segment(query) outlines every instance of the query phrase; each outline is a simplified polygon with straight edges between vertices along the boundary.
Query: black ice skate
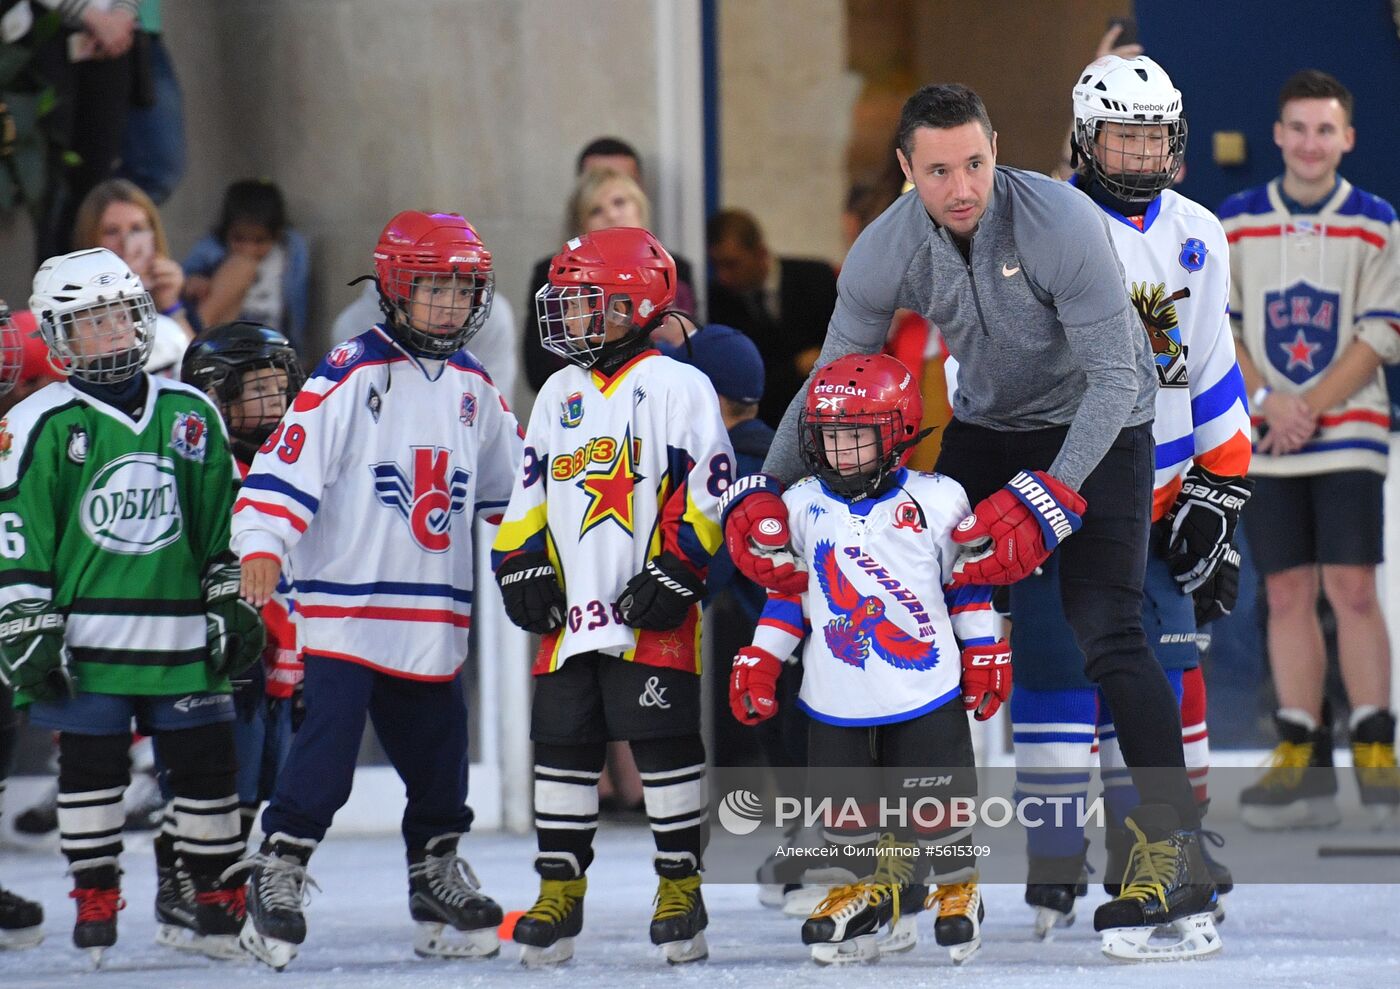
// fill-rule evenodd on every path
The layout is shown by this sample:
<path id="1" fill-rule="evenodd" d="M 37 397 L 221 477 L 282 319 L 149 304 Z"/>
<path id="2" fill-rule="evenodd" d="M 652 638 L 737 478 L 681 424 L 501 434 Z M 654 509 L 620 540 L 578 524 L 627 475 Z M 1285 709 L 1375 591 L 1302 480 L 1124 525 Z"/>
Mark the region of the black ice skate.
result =
<path id="1" fill-rule="evenodd" d="M 38 946 L 44 938 L 42 927 L 44 916 L 41 904 L 28 900 L 0 887 L 0 950 L 21 950 Z"/>
<path id="2" fill-rule="evenodd" d="M 192 948 L 207 957 L 219 960 L 239 960 L 247 957 L 238 942 L 247 917 L 246 900 L 246 887 L 241 878 L 237 880 L 195 877 L 195 903 L 196 937 L 191 943 Z"/>
<path id="3" fill-rule="evenodd" d="M 587 887 L 587 878 L 579 873 L 576 861 L 572 855 L 536 857 L 535 868 L 541 877 L 540 890 L 536 903 L 518 919 L 514 927 L 513 940 L 521 946 L 521 962 L 530 968 L 559 964 L 572 958 L 574 938 L 580 934 L 583 922 L 583 902 Z"/>
<path id="4" fill-rule="evenodd" d="M 1088 870 L 1086 855 L 1088 844 L 1087 839 L 1081 854 L 1062 857 L 1030 857 L 1027 882 L 1024 898 L 1026 903 L 1035 910 L 1034 933 L 1039 940 L 1051 939 L 1056 928 L 1068 928 L 1076 920 L 1075 903 L 1078 898 L 1086 896 L 1088 891 Z"/>
<path id="5" fill-rule="evenodd" d="M 1333 742 L 1330 724 L 1325 717 L 1322 725 L 1310 732 L 1306 726 L 1276 714 L 1275 720 L 1280 742 L 1273 752 L 1269 769 L 1259 781 L 1241 792 L 1241 818 L 1247 826 L 1261 830 L 1333 827 L 1341 821 L 1341 815 L 1335 799 L 1337 787 L 1332 755 Z"/>
<path id="6" fill-rule="evenodd" d="M 1219 924 L 1224 921 L 1226 914 L 1224 904 L 1226 896 L 1233 891 L 1234 886 L 1232 874 L 1229 868 L 1214 857 L 1210 849 L 1212 845 L 1219 848 L 1224 846 L 1224 838 L 1216 832 L 1202 828 L 1198 833 L 1200 839 L 1200 849 L 1208 871 L 1216 888 L 1217 902 L 1213 915 L 1214 923 Z M 1210 807 L 1210 800 L 1206 799 L 1198 804 L 1200 815 L 1203 821 Z"/>
<path id="7" fill-rule="evenodd" d="M 939 883 L 928 899 L 928 906 L 938 904 L 938 915 L 935 921 L 935 939 L 938 944 L 947 948 L 954 965 L 962 965 L 980 949 L 980 925 L 986 915 L 976 873 L 966 879 L 958 882 Z"/>
<path id="8" fill-rule="evenodd" d="M 1135 838 L 1119 897 L 1099 906 L 1095 914 L 1095 929 L 1102 933 L 1103 954 L 1116 961 L 1139 961 L 1201 957 L 1220 951 L 1221 943 L 1211 916 L 1218 900 L 1201 849 L 1198 832 L 1181 828 L 1176 812 L 1168 805 L 1142 805 L 1129 815 L 1127 825 Z"/>
<path id="9" fill-rule="evenodd" d="M 303 909 L 308 887 L 320 889 L 307 872 L 306 865 L 317 844 L 314 840 L 294 838 L 279 831 L 266 839 L 258 853 L 240 862 L 225 873 L 225 878 L 251 869 L 246 894 L 246 918 L 239 937 L 239 944 L 257 959 L 280 971 L 296 956 L 299 945 L 306 939 L 306 927 Z"/>
<path id="10" fill-rule="evenodd" d="M 408 868 L 411 916 L 418 926 L 414 944 L 415 953 L 420 957 L 457 958 L 489 958 L 499 954 L 500 944 L 497 930 L 503 919 L 502 910 L 496 902 L 480 892 L 480 883 L 469 864 L 456 854 L 460 835 L 453 833 L 437 836 L 422 850 L 410 852 Z M 445 936 L 444 930 L 449 929 L 460 933 L 461 937 Z"/>
<path id="11" fill-rule="evenodd" d="M 105 950 L 117 942 L 117 913 L 126 907 L 119 886 L 120 873 L 115 865 L 89 866 L 73 871 L 75 888 L 68 895 L 77 902 L 77 917 L 72 937 L 75 946 L 89 952 L 95 969 L 100 967 Z"/>
<path id="12" fill-rule="evenodd" d="M 703 960 L 708 957 L 708 949 L 704 933 L 708 920 L 701 892 L 701 878 L 695 856 L 687 852 L 675 853 L 657 853 L 654 864 L 659 879 L 654 912 L 650 927 L 650 937 L 653 944 L 660 946 L 667 963 L 680 964 Z"/>
<path id="13" fill-rule="evenodd" d="M 803 943 L 810 946 L 813 961 L 820 965 L 837 965 L 876 961 L 882 955 L 910 950 L 917 944 L 916 914 L 922 911 L 928 887 L 912 883 L 917 846 L 895 841 L 891 834 L 880 839 L 875 872 L 869 878 L 833 887 L 817 906 L 802 926 Z"/>
<path id="14" fill-rule="evenodd" d="M 195 891 L 193 880 L 183 868 L 173 848 L 173 838 L 161 832 L 153 842 L 156 858 L 157 884 L 155 914 L 158 926 L 155 940 L 160 945 L 182 951 L 195 950 L 193 942 L 199 936 L 196 918 Z"/>
<path id="15" fill-rule="evenodd" d="M 1378 711 L 1360 721 L 1351 732 L 1351 745 L 1354 769 L 1362 803 L 1377 828 L 1393 828 L 1400 819 L 1400 771 L 1397 767 L 1395 752 L 1396 719 L 1390 711 Z"/>

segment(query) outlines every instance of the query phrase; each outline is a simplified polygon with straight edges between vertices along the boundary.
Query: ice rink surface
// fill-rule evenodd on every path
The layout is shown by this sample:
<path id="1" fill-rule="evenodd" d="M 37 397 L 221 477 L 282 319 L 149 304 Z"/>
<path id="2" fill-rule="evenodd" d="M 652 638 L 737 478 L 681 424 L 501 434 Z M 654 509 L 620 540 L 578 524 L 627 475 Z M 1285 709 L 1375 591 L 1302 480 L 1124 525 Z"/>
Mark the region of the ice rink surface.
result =
<path id="1" fill-rule="evenodd" d="M 1257 886 L 1239 889 L 1226 901 L 1230 917 L 1221 928 L 1224 951 L 1212 960 L 1123 966 L 1103 959 L 1092 926 L 1092 909 L 1105 895 L 1094 886 L 1076 924 L 1045 945 L 1034 940 L 1020 886 L 986 886 L 987 913 L 981 953 L 959 970 L 933 942 L 930 918 L 921 924 L 922 943 L 910 953 L 885 959 L 874 968 L 821 969 L 811 963 L 799 936 L 799 922 L 759 906 L 753 887 L 706 885 L 710 961 L 669 970 L 646 936 L 656 882 L 650 868 L 651 838 L 645 827 L 605 824 L 589 878 L 585 928 L 572 962 L 555 971 L 525 971 L 518 964 L 516 947 L 507 943 L 495 959 L 472 962 L 423 961 L 412 954 L 402 847 L 397 837 L 329 839 L 312 860 L 311 873 L 321 887 L 308 908 L 309 937 L 297 959 L 281 975 L 256 964 L 222 964 L 186 956 L 154 945 L 154 865 L 148 840 L 129 841 L 119 939 L 96 974 L 70 941 L 74 911 L 58 851 L 0 851 L 0 883 L 45 905 L 47 938 L 37 949 L 0 953 L 0 987 L 7 989 L 96 986 L 106 989 L 216 989 L 255 986 L 342 989 L 431 989 L 494 985 L 567 987 L 734 986 L 738 987 L 868 985 L 872 979 L 899 985 L 983 985 L 1000 989 L 1043 989 L 1062 986 L 1147 987 L 1363 987 L 1371 989 L 1400 985 L 1400 886 Z M 462 848 L 490 893 L 509 911 L 528 908 L 538 887 L 531 868 L 533 837 L 483 834 L 469 837 Z"/>

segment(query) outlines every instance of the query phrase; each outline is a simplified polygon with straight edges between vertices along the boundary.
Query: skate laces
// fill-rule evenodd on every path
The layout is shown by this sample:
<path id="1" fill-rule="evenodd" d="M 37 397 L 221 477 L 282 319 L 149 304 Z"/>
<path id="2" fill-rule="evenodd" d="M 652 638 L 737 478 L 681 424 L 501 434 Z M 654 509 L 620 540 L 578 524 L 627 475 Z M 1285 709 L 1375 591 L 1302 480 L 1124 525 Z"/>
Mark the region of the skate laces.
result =
<path id="1" fill-rule="evenodd" d="M 968 880 L 963 882 L 937 885 L 934 891 L 929 894 L 925 902 L 926 909 L 937 904 L 939 909 L 938 917 L 965 916 L 971 914 L 973 901 L 978 894 L 978 883 L 974 880 Z"/>
<path id="2" fill-rule="evenodd" d="M 1378 787 L 1400 787 L 1400 768 L 1397 768 L 1394 746 L 1384 742 L 1352 743 L 1353 763 L 1359 780 L 1363 785 Z"/>
<path id="3" fill-rule="evenodd" d="M 241 884 L 235 888 L 214 890 L 195 893 L 195 902 L 202 904 L 218 906 L 230 915 L 240 919 L 246 916 L 246 886 Z"/>
<path id="4" fill-rule="evenodd" d="M 296 910 L 309 902 L 310 894 L 307 887 L 320 891 L 319 885 L 309 874 L 305 865 L 290 857 L 265 853 L 261 851 L 236 863 L 223 872 L 220 878 L 225 881 L 240 872 L 254 870 L 252 880 L 256 883 L 258 899 L 269 908 L 276 909 Z"/>
<path id="5" fill-rule="evenodd" d="M 701 875 L 695 874 L 677 879 L 665 877 L 660 878 L 654 902 L 656 908 L 652 920 L 659 920 L 685 915 L 690 911 L 695 897 L 701 885 Z"/>
<path id="6" fill-rule="evenodd" d="M 434 894 L 452 906 L 459 907 L 470 901 L 482 899 L 479 880 L 466 860 L 454 854 L 436 856 L 428 853 L 423 862 L 409 865 L 409 877 L 425 876 Z"/>
<path id="7" fill-rule="evenodd" d="M 528 917 L 556 924 L 562 922 L 577 901 L 583 898 L 587 887 L 587 881 L 585 876 L 569 880 L 542 879 L 540 892 L 536 902 L 526 913 Z"/>
<path id="8" fill-rule="evenodd" d="M 1296 743 L 1284 741 L 1279 743 L 1272 752 L 1268 770 L 1257 785 L 1268 789 L 1295 789 L 1301 782 L 1303 771 L 1310 766 L 1313 746 L 1311 742 Z"/>
<path id="9" fill-rule="evenodd" d="M 1169 839 L 1152 842 L 1148 841 L 1144 832 L 1130 819 L 1126 823 L 1136 837 L 1123 878 L 1123 886 L 1119 898 L 1143 901 L 1155 898 L 1160 901 L 1163 907 L 1167 909 L 1166 886 L 1175 879 L 1178 851 Z"/>
<path id="10" fill-rule="evenodd" d="M 77 919 L 80 923 L 103 922 L 113 919 L 116 913 L 125 908 L 126 902 L 122 899 L 120 888 L 75 888 L 67 895 L 77 901 Z"/>

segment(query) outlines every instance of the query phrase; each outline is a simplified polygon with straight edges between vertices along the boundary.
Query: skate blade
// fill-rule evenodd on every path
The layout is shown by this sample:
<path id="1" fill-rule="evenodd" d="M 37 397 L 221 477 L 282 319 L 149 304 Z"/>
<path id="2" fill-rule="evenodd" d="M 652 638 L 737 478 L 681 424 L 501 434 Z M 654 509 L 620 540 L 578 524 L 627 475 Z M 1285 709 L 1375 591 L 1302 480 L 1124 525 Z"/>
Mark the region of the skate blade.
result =
<path id="1" fill-rule="evenodd" d="M 1388 804 L 1364 804 L 1363 806 L 1373 831 L 1392 831 L 1400 829 L 1400 805 Z"/>
<path id="2" fill-rule="evenodd" d="M 103 956 L 105 949 L 100 947 L 95 947 L 87 949 L 92 963 L 92 967 L 94 971 L 100 970 L 102 964 Z"/>
<path id="3" fill-rule="evenodd" d="M 1222 944 L 1210 913 L 1202 913 L 1180 919 L 1162 927 L 1144 927 L 1114 928 L 1103 932 L 1102 953 L 1113 961 L 1131 963 L 1149 961 L 1181 960 L 1207 957 L 1221 951 Z M 1154 938 L 1159 930 L 1167 932 L 1165 937 Z M 1174 933 L 1176 940 L 1169 940 Z"/>
<path id="4" fill-rule="evenodd" d="M 546 947 L 521 945 L 520 963 L 528 968 L 541 968 L 561 964 L 572 959 L 574 951 L 574 937 L 565 937 Z"/>
<path id="5" fill-rule="evenodd" d="M 465 931 L 459 931 L 437 922 L 418 922 L 414 942 L 414 952 L 420 958 L 474 959 L 495 957 L 500 952 L 500 940 L 496 926 Z"/>
<path id="6" fill-rule="evenodd" d="M 1265 831 L 1326 829 L 1334 827 L 1341 822 L 1342 814 L 1334 798 L 1328 797 L 1302 799 L 1281 807 L 1266 807 L 1259 805 L 1241 805 L 1240 816 L 1244 824 L 1252 829 Z"/>
<path id="7" fill-rule="evenodd" d="M 685 964 L 705 960 L 709 955 L 707 942 L 703 930 L 690 939 L 666 943 L 661 946 L 662 954 L 668 964 L 673 965 Z"/>
<path id="8" fill-rule="evenodd" d="M 42 926 L 34 926 L 34 927 L 0 931 L 0 951 L 7 950 L 24 950 L 38 946 L 44 939 L 44 932 Z"/>
<path id="9" fill-rule="evenodd" d="M 1072 908 L 1067 915 L 1049 907 L 1035 907 L 1036 915 L 1034 921 L 1034 934 L 1037 939 L 1044 941 L 1053 940 L 1054 932 L 1057 928 L 1067 928 L 1073 925 L 1077 915 Z"/>
<path id="10" fill-rule="evenodd" d="M 175 924 L 159 924 L 154 942 L 161 946 L 221 961 L 251 961 L 250 956 L 240 947 L 238 935 L 203 935 Z"/>
<path id="11" fill-rule="evenodd" d="M 980 933 L 967 942 L 956 945 L 948 946 L 949 956 L 955 966 L 961 966 L 970 960 L 980 950 L 981 942 Z"/>
<path id="12" fill-rule="evenodd" d="M 238 940 L 239 945 L 257 960 L 281 972 L 297 954 L 298 945 L 283 941 L 263 937 L 256 932 L 253 920 L 249 918 L 246 922 Z"/>
<path id="13" fill-rule="evenodd" d="M 916 947 L 919 940 L 916 915 L 902 915 L 884 935 L 877 937 L 877 946 L 880 956 L 906 952 Z"/>
<path id="14" fill-rule="evenodd" d="M 758 896 L 759 904 L 766 908 L 775 909 L 782 909 L 786 900 L 782 884 L 759 884 Z"/>
<path id="15" fill-rule="evenodd" d="M 787 916 L 805 920 L 815 911 L 817 907 L 825 898 L 829 890 L 827 886 L 815 886 L 807 885 L 785 894 L 782 906 L 782 913 Z"/>
<path id="16" fill-rule="evenodd" d="M 813 961 L 820 966 L 835 966 L 878 962 L 882 955 L 875 935 L 863 935 L 846 941 L 817 943 L 811 945 L 811 956 Z"/>

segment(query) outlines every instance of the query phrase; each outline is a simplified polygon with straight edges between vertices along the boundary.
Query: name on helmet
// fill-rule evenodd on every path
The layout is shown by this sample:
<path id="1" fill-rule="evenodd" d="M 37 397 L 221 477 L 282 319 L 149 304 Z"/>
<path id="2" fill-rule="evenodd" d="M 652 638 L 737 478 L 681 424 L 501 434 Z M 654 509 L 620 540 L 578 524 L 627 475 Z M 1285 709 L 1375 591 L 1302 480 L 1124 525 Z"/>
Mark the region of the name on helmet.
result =
<path id="1" fill-rule="evenodd" d="M 850 396 L 867 397 L 867 390 L 848 385 L 818 384 L 813 387 L 814 394 L 836 394 Z"/>

